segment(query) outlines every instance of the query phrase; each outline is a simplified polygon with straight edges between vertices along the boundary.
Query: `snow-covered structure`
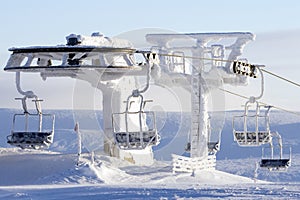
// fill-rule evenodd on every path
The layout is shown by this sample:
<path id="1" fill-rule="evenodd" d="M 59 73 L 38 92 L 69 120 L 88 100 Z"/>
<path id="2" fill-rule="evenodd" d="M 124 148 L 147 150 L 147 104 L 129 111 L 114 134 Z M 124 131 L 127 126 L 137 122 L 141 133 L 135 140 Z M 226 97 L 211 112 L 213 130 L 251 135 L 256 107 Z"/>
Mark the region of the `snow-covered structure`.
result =
<path id="1" fill-rule="evenodd" d="M 87 81 L 94 87 L 101 90 L 103 94 L 104 136 L 104 151 L 108 154 L 134 163 L 147 165 L 153 163 L 153 154 L 151 146 L 159 144 L 159 137 L 155 125 L 155 116 L 153 112 L 148 112 L 144 111 L 144 107 L 147 100 L 144 100 L 142 95 L 149 87 L 150 75 L 150 71 L 157 62 L 157 59 L 153 56 L 151 52 L 141 51 L 134 49 L 129 41 L 125 40 L 105 37 L 101 34 L 94 34 L 91 36 L 84 36 L 72 34 L 67 37 L 67 45 L 49 46 L 39 46 L 20 48 L 13 48 L 9 50 L 13 52 L 5 68 L 6 71 L 11 71 L 16 72 L 16 82 L 19 93 L 27 98 L 32 98 L 37 96 L 31 91 L 24 92 L 21 88 L 20 83 L 20 72 L 38 72 L 44 80 L 49 77 L 69 77 Z M 147 77 L 146 87 L 141 89 L 135 86 L 140 85 L 134 77 L 141 76 Z M 144 61 L 140 63 L 136 62 L 134 54 L 139 54 L 144 57 Z M 23 132 L 28 133 L 27 128 Z M 122 103 L 125 99 L 126 104 Z M 122 84 L 118 83 L 122 80 Z"/>
<path id="2" fill-rule="evenodd" d="M 220 136 L 212 136 L 210 133 L 210 123 L 208 113 L 208 96 L 211 90 L 222 88 L 223 84 L 238 85 L 246 85 L 248 77 L 244 76 L 240 76 L 235 73 L 232 68 L 232 61 L 238 60 L 242 54 L 243 49 L 246 43 L 254 39 L 254 35 L 250 33 L 192 33 L 188 34 L 151 34 L 146 36 L 147 40 L 155 46 L 159 51 L 159 55 L 162 55 L 160 59 L 160 65 L 163 78 L 154 79 L 159 85 L 178 86 L 183 87 L 191 93 L 191 119 L 190 140 L 187 145 L 187 148 L 190 152 L 190 158 L 176 155 L 173 155 L 174 171 L 193 171 L 198 169 L 211 168 L 215 168 L 215 153 L 219 150 L 220 142 Z M 189 85 L 183 84 L 184 79 L 188 79 Z"/>
<path id="3" fill-rule="evenodd" d="M 174 155 L 174 171 L 193 171 L 198 169 L 215 167 L 215 155 L 219 148 L 220 143 L 219 136 L 212 137 L 209 130 L 210 126 L 208 111 L 208 95 L 210 91 L 219 88 L 224 84 L 239 85 L 246 85 L 248 77 L 239 75 L 232 69 L 232 62 L 240 59 L 245 44 L 254 39 L 254 35 L 250 33 L 202 33 L 180 34 L 146 34 L 146 40 L 152 45 L 149 51 L 135 50 L 130 41 L 105 37 L 101 34 L 95 33 L 90 36 L 84 36 L 72 34 L 68 36 L 66 45 L 50 46 L 38 46 L 19 48 L 11 48 L 12 54 L 4 70 L 17 73 L 17 87 L 19 92 L 27 98 L 33 98 L 33 92 L 22 92 L 19 79 L 20 72 L 38 72 L 45 81 L 49 77 L 69 77 L 87 81 L 94 87 L 102 91 L 103 96 L 104 136 L 104 151 L 111 156 L 118 157 L 136 164 L 147 165 L 152 164 L 153 160 L 152 146 L 159 144 L 160 137 L 155 125 L 155 113 L 148 111 L 144 111 L 145 101 L 142 94 L 149 89 L 150 78 L 159 86 L 182 87 L 191 93 L 191 127 L 189 135 L 190 140 L 187 145 L 187 149 L 190 153 L 190 157 L 183 157 L 179 155 Z M 139 83 L 136 77 L 141 76 L 146 77 L 146 83 Z M 135 59 L 138 54 L 143 56 L 143 61 Z M 142 89 L 141 84 L 147 85 Z M 126 104 L 122 103 L 125 99 Z"/>

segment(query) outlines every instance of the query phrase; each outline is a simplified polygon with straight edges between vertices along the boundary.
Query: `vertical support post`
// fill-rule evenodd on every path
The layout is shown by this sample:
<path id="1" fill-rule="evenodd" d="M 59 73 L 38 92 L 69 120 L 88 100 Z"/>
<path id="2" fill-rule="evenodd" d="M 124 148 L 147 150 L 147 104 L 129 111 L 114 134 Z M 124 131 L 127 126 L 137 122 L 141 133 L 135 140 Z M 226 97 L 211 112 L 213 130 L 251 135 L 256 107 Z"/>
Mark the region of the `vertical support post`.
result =
<path id="1" fill-rule="evenodd" d="M 256 143 L 258 146 L 259 142 L 259 115 L 260 113 L 259 108 L 259 104 L 260 103 L 256 102 L 256 123 L 255 121 L 256 125 L 256 131 L 255 129 L 256 135 Z"/>
<path id="2" fill-rule="evenodd" d="M 91 164 L 94 165 L 95 161 L 95 154 L 93 150 L 91 153 Z"/>
<path id="3" fill-rule="evenodd" d="M 113 149 L 112 144 L 114 140 L 113 136 L 112 117 L 112 112 L 113 114 L 112 107 L 114 106 L 118 106 L 114 108 L 117 109 L 121 106 L 114 103 L 116 101 L 114 100 L 115 99 L 121 98 L 119 92 L 115 91 L 115 93 L 113 88 L 105 87 L 103 88 L 101 88 L 104 95 L 103 96 L 103 117 L 104 137 L 104 152 L 108 154 L 109 155 L 114 156 L 112 150 Z M 120 122 L 119 121 L 114 123 L 120 126 Z M 114 99 L 112 98 L 113 94 L 114 95 Z"/>
<path id="4" fill-rule="evenodd" d="M 244 117 L 244 125 L 243 123 L 244 129 L 244 139 L 246 140 L 244 140 L 247 144 L 247 123 L 248 109 L 248 101 L 245 106 Z"/>
<path id="5" fill-rule="evenodd" d="M 39 126 L 38 131 L 41 132 L 42 132 L 42 123 L 43 123 L 42 119 L 42 115 L 41 104 L 40 102 L 41 100 L 37 98 L 33 101 L 35 101 L 35 105 L 36 107 L 37 113 L 39 116 Z"/>
<path id="6" fill-rule="evenodd" d="M 25 113 L 25 132 L 28 132 L 28 113 Z"/>
<path id="7" fill-rule="evenodd" d="M 80 159 L 82 151 L 82 148 L 81 143 L 82 145 L 81 139 L 82 141 L 80 132 L 79 128 L 79 124 L 77 121 L 74 128 L 74 130 L 77 134 L 78 140 L 78 148 L 77 161 L 76 165 L 79 166 Z"/>
<path id="8" fill-rule="evenodd" d="M 257 161 L 255 164 L 254 177 L 253 178 L 255 184 L 257 182 L 258 174 L 258 167 L 259 165 Z"/>
<path id="9" fill-rule="evenodd" d="M 143 96 L 141 95 L 139 95 L 139 103 L 140 105 L 138 114 L 139 118 L 139 128 L 140 136 L 139 134 L 140 143 L 141 147 L 144 147 L 144 143 L 143 134 L 144 129 L 142 121 L 142 116 L 143 104 L 142 106 L 143 102 Z"/>
<path id="10" fill-rule="evenodd" d="M 141 111 L 138 112 L 139 118 L 139 128 L 140 126 L 139 130 L 139 134 L 140 146 L 143 147 L 144 147 L 144 145 L 143 140 L 144 142 L 143 137 L 143 131 L 142 120 L 142 116 L 140 115 L 142 115 Z"/>
<path id="11" fill-rule="evenodd" d="M 193 59 L 192 78 L 192 94 L 191 98 L 192 104 L 191 108 L 192 110 L 192 117 L 191 140 L 191 158 L 200 157 L 207 158 L 208 154 L 208 148 L 207 144 L 208 140 L 208 133 L 207 129 L 208 125 L 208 113 L 207 108 L 208 106 L 206 93 L 204 89 L 205 85 L 202 75 L 202 71 L 204 66 L 203 60 L 197 59 Z M 204 42 L 197 40 L 197 48 L 192 51 L 194 57 L 203 57 L 204 51 Z"/>
<path id="12" fill-rule="evenodd" d="M 274 157 L 274 149 L 273 142 L 272 140 L 270 144 L 271 152 L 271 159 L 275 158 Z"/>
<path id="13" fill-rule="evenodd" d="M 40 113 L 38 113 L 39 117 L 39 127 L 38 132 L 42 132 L 42 114 Z"/>
<path id="14" fill-rule="evenodd" d="M 127 112 L 125 114 L 125 125 L 124 123 L 125 127 L 126 139 L 127 146 L 131 146 L 130 142 L 128 125 L 128 120 L 129 122 L 128 116 L 128 112 L 127 114 L 128 110 L 126 110 Z M 129 99 L 128 97 L 127 102 L 126 104 L 130 104 Z M 119 122 L 119 126 L 121 126 L 121 123 L 120 125 L 121 122 Z"/>
<path id="15" fill-rule="evenodd" d="M 279 139 L 280 153 L 280 159 L 282 159 L 283 151 L 282 139 L 280 135 L 278 133 L 279 136 L 278 141 Z"/>

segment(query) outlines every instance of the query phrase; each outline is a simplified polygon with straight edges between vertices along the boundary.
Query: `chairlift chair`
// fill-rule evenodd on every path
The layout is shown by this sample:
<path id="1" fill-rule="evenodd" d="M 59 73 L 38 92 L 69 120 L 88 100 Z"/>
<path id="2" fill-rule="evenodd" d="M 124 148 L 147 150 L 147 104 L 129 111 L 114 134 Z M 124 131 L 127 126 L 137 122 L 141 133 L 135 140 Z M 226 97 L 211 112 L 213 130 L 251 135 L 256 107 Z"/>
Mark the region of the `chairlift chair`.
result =
<path id="1" fill-rule="evenodd" d="M 278 145 L 275 145 L 279 147 L 279 157 L 277 156 L 276 158 L 274 155 L 274 146 L 272 142 L 270 144 L 270 148 L 271 150 L 270 155 L 269 157 L 265 157 L 264 152 L 265 152 L 263 147 L 262 152 L 262 158 L 260 162 L 260 167 L 262 168 L 266 168 L 271 171 L 285 171 L 291 164 L 291 147 L 289 153 L 289 157 L 283 157 L 283 150 L 282 139 L 279 133 L 278 132 L 274 132 L 273 134 L 272 132 L 272 136 L 277 138 L 278 140 Z"/>
<path id="2" fill-rule="evenodd" d="M 19 98 L 16 100 L 22 100 L 22 104 L 23 106 L 24 112 L 20 114 L 14 114 L 13 119 L 13 123 L 11 133 L 11 135 L 7 136 L 7 143 L 13 146 L 19 147 L 23 149 L 44 149 L 49 147 L 53 143 L 54 129 L 55 116 L 51 114 L 43 114 L 41 110 L 40 102 L 43 101 L 36 98 L 33 102 L 35 102 L 36 109 L 37 113 L 31 113 L 27 110 L 26 101 L 27 96 L 23 98 Z M 29 127 L 29 119 L 37 119 L 38 123 L 35 127 Z M 45 119 L 50 120 L 48 123 L 52 125 L 46 129 L 43 128 L 43 120 Z M 24 123 L 24 127 L 21 128 L 17 126 L 18 119 L 22 119 L 23 117 Z"/>
<path id="3" fill-rule="evenodd" d="M 270 125 L 269 118 L 270 106 L 267 107 L 264 115 L 260 115 L 260 107 L 261 107 L 257 101 L 252 102 L 248 101 L 247 103 L 246 101 L 244 113 L 242 116 L 234 116 L 233 119 L 233 131 L 234 141 L 235 141 L 241 146 L 260 146 L 271 142 L 271 138 Z M 254 114 L 249 113 L 249 108 L 252 104 L 256 104 L 256 108 L 254 112 Z M 243 124 L 243 128 L 239 129 L 237 126 L 237 122 L 238 120 L 242 120 Z M 251 120 L 254 121 L 255 125 L 254 123 L 255 129 L 253 130 L 254 129 L 249 130 L 249 128 Z M 262 127 L 260 124 L 262 120 L 264 122 Z"/>
<path id="4" fill-rule="evenodd" d="M 139 94 L 138 96 L 131 95 L 126 102 L 126 111 L 121 113 L 114 113 L 112 116 L 113 128 L 113 132 L 115 139 L 116 144 L 118 145 L 120 149 L 131 150 L 135 149 L 140 150 L 144 149 L 148 146 L 153 146 L 158 144 L 160 140 L 156 127 L 155 113 L 151 111 L 144 111 L 144 108 L 147 101 L 143 101 L 143 96 Z M 132 108 L 133 104 L 138 105 L 138 110 L 134 112 Z"/>
<path id="5" fill-rule="evenodd" d="M 291 164 L 291 158 L 282 158 L 278 159 L 270 158 L 263 158 L 260 163 L 260 167 L 269 169 L 271 171 L 283 171 L 287 169 Z"/>
<path id="6" fill-rule="evenodd" d="M 125 112 L 121 113 L 116 113 L 112 114 L 112 123 L 113 131 L 115 142 L 119 147 L 120 149 L 131 150 L 143 150 L 149 146 L 153 146 L 158 144 L 160 140 L 156 127 L 155 113 L 150 111 L 144 111 L 144 108 L 147 101 L 144 101 L 142 94 L 148 90 L 150 84 L 150 80 L 151 68 L 154 63 L 158 63 L 156 54 L 148 52 L 141 52 L 147 62 L 147 80 L 146 85 L 142 90 L 137 89 L 133 90 L 131 95 L 127 99 L 126 104 L 126 108 Z"/>

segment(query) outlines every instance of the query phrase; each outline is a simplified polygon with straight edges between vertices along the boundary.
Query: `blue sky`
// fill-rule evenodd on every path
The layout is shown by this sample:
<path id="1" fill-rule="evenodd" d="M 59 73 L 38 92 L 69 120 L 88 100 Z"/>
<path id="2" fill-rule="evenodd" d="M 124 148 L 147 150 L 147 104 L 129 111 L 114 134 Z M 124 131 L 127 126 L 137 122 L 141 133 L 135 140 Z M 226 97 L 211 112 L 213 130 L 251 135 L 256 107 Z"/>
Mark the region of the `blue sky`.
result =
<path id="1" fill-rule="evenodd" d="M 63 39 L 62 35 L 68 34 L 71 32 L 79 32 L 85 34 L 89 34 L 94 31 L 100 31 L 108 35 L 115 35 L 125 31 L 143 28 L 154 27 L 173 30 L 178 32 L 243 31 L 250 31 L 255 33 L 295 29 L 300 29 L 300 24 L 298 23 L 300 2 L 295 0 L 291 1 L 282 1 L 270 0 L 262 1 L 258 0 L 246 1 L 233 0 L 223 1 L 203 1 L 199 0 L 189 1 L 160 1 L 156 0 L 148 1 L 118 1 L 114 0 L 106 1 L 88 0 L 84 1 L 66 0 L 62 1 L 58 0 L 47 1 L 29 0 L 24 1 L 18 0 L 12 1 L 1 1 L 0 14 L 1 26 L 1 36 L 12 38 L 1 42 L 2 44 L 17 45 L 39 43 L 52 43 Z"/>
<path id="2" fill-rule="evenodd" d="M 11 1 L 0 1 L 0 63 L 3 68 L 9 56 L 8 48 L 15 46 L 40 45 L 53 45 L 65 43 L 65 36 L 71 33 L 90 35 L 93 31 L 99 31 L 108 36 L 113 36 L 131 30 L 147 28 L 158 28 L 180 32 L 210 32 L 249 31 L 256 34 L 260 47 L 265 52 L 259 51 L 255 54 L 255 44 L 249 54 L 253 61 L 263 62 L 263 64 L 278 63 L 272 54 L 266 52 L 268 48 L 263 49 L 263 42 L 260 38 L 270 35 L 288 36 L 284 33 L 300 33 L 300 1 L 253 0 L 249 1 L 232 0 L 222 1 L 203 1 L 199 0 L 189 1 L 160 1 L 156 0 L 148 1 L 121 1 L 111 0 L 107 1 L 87 0 L 83 1 L 59 0 L 46 1 L 30 0 L 15 0 Z M 0 71 L 0 92 L 7 94 L 0 100 L 0 107 L 13 107 L 20 105 L 12 102 L 14 97 L 18 96 L 14 87 L 14 74 Z M 66 80 L 59 88 L 64 88 L 68 91 L 57 90 L 57 95 L 61 100 L 59 107 L 64 107 L 72 98 L 72 81 Z M 290 77 L 297 81 L 297 77 L 292 69 L 289 73 L 274 66 L 275 72 L 284 73 L 285 77 Z M 270 47 L 275 55 L 283 51 L 281 46 L 272 46 L 272 41 L 269 40 Z M 296 68 L 299 62 L 294 56 L 292 60 L 288 59 L 290 69 Z M 287 85 L 281 87 L 280 82 L 278 87 L 287 88 L 288 94 L 298 92 L 299 88 L 291 87 Z M 268 100 L 273 99 L 276 103 L 286 105 L 281 97 L 271 95 Z M 55 81 L 49 79 L 49 83 L 38 83 L 42 90 L 50 85 L 55 86 Z M 296 109 L 300 97 L 294 97 L 292 106 L 287 105 L 289 109 Z M 36 78 L 30 78 L 31 84 L 39 80 L 38 74 Z M 296 51 L 298 45 L 293 44 Z M 279 61 L 286 63 L 283 59 Z M 255 60 L 257 55 L 259 59 Z"/>

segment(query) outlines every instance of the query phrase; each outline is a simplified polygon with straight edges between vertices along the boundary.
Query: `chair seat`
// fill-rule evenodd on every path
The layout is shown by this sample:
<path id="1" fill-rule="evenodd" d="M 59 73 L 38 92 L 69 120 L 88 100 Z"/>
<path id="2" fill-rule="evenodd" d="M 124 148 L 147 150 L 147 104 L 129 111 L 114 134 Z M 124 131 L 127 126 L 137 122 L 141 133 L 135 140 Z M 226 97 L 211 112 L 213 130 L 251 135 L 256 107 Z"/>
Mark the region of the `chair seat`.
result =
<path id="1" fill-rule="evenodd" d="M 269 168 L 286 168 L 290 166 L 290 159 L 262 159 L 260 163 L 260 167 Z"/>
<path id="2" fill-rule="evenodd" d="M 235 131 L 234 134 L 235 139 L 240 145 L 245 144 L 245 145 L 249 144 L 262 144 L 269 143 L 271 140 L 271 136 L 270 132 L 266 131 L 262 131 L 256 132 L 251 131 L 247 132 L 243 131 Z"/>
<path id="3" fill-rule="evenodd" d="M 156 145 L 158 142 L 158 135 L 156 130 L 148 130 L 150 131 L 136 132 L 119 132 L 115 133 L 115 138 L 120 148 L 124 148 L 125 149 L 129 148 L 134 149 L 142 149 L 146 147 L 148 145 Z"/>
<path id="4" fill-rule="evenodd" d="M 25 147 L 26 146 L 27 147 L 31 145 L 36 146 L 34 147 L 41 146 L 48 146 L 52 143 L 52 139 L 53 133 L 52 131 L 48 132 L 12 132 L 12 134 L 11 135 L 7 137 L 7 143 L 8 143 L 15 146 Z"/>

